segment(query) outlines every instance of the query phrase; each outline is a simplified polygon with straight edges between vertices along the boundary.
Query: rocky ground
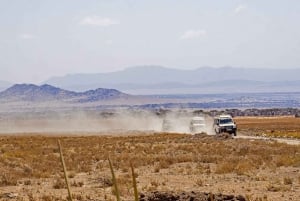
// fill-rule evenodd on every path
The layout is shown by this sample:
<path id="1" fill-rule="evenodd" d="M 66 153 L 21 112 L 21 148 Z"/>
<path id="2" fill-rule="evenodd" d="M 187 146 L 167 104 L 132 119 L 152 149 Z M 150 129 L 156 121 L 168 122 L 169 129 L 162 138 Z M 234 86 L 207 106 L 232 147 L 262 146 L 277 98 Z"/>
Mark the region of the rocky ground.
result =
<path id="1" fill-rule="evenodd" d="M 140 197 L 140 201 L 246 201 L 246 197 L 239 195 L 238 196 L 230 195 L 215 194 L 209 193 L 197 192 L 191 191 L 193 192 L 184 192 L 180 193 L 176 192 L 161 192 L 155 191 L 157 192 L 153 192 L 145 194 L 141 194 Z"/>

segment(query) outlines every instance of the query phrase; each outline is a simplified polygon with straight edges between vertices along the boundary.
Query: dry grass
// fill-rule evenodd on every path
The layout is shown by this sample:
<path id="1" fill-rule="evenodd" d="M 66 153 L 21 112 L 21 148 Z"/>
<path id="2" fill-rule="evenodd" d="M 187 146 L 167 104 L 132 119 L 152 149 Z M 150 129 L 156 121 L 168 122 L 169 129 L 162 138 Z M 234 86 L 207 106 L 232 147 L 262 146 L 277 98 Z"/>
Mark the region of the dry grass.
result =
<path id="1" fill-rule="evenodd" d="M 119 186 L 121 197 L 126 200 L 134 197 L 134 191 L 132 187 L 132 179 L 130 171 L 130 161 L 134 162 L 137 186 L 141 191 L 160 190 L 183 190 L 187 188 L 191 190 L 205 190 L 213 192 L 225 191 L 234 192 L 245 195 L 250 192 L 285 192 L 292 188 L 299 189 L 291 193 L 291 197 L 300 195 L 299 184 L 299 178 L 291 179 L 293 171 L 300 172 L 300 147 L 275 142 L 253 141 L 238 139 L 217 139 L 212 136 L 194 136 L 178 134 L 155 134 L 141 136 L 89 136 L 85 137 L 67 136 L 59 137 L 62 142 L 65 162 L 69 173 L 69 178 L 75 200 L 80 195 L 85 198 L 89 196 L 94 199 L 106 200 L 113 199 L 112 194 L 113 189 L 107 157 L 110 156 Z M 56 142 L 58 137 L 34 136 L 1 136 L 0 141 L 0 173 L 0 184 L 10 189 L 20 186 L 19 181 L 31 179 L 32 183 L 27 186 L 35 186 L 38 180 L 41 189 L 48 189 L 47 184 L 51 182 L 51 187 L 43 193 L 34 191 L 32 195 L 42 197 L 64 195 L 63 199 L 67 198 L 65 187 L 63 183 L 63 173 L 60 162 L 59 153 Z M 279 185 L 271 182 L 274 176 L 281 178 Z M 256 185 L 262 186 L 262 191 L 256 189 Z M 283 171 L 283 175 L 276 175 Z"/>
<path id="2" fill-rule="evenodd" d="M 279 117 L 238 117 L 234 119 L 237 123 L 239 131 L 240 131 L 247 134 L 257 135 L 261 135 L 273 137 L 285 137 L 300 138 L 300 118 L 296 118 L 292 116 L 283 116 Z"/>

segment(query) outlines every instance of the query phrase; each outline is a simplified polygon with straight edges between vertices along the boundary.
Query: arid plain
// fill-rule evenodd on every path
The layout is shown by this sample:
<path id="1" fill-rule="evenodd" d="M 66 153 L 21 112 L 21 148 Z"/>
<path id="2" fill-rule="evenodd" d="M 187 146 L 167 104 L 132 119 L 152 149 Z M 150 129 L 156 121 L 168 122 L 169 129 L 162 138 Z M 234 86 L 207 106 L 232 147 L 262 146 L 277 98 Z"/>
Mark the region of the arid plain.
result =
<path id="1" fill-rule="evenodd" d="M 300 135 L 300 118 L 291 117 L 236 117 L 235 121 L 239 127 L 238 136 L 262 136 L 266 138 L 250 139 L 233 138 L 225 133 L 219 136 L 202 134 L 166 133 L 152 131 L 119 131 L 113 134 L 108 132 L 73 133 L 33 133 L 1 134 L 0 141 L 0 200 L 67 200 L 67 192 L 57 143 L 57 139 L 60 139 L 66 164 L 73 200 L 114 200 L 115 189 L 114 191 L 108 160 L 108 156 L 112 160 L 122 200 L 133 200 L 132 178 L 130 168 L 130 161 L 133 165 L 139 193 L 145 194 L 156 191 L 174 194 L 197 192 L 230 195 L 241 195 L 248 200 L 299 200 L 300 194 L 300 145 L 292 145 L 275 141 L 274 137 L 290 138 L 296 142 Z"/>

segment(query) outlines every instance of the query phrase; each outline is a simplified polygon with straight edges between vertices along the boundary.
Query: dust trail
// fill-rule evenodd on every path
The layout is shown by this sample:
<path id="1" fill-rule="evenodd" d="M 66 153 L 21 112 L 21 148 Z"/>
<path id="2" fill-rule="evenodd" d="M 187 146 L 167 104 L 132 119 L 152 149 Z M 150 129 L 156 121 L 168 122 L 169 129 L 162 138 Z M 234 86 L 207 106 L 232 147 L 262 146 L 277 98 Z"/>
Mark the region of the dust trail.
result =
<path id="1" fill-rule="evenodd" d="M 211 135 L 215 134 L 213 130 L 213 118 L 208 115 L 201 113 L 194 114 L 193 110 L 173 110 L 165 115 L 163 119 L 164 119 L 163 123 L 166 122 L 166 126 L 165 127 L 163 125 L 162 130 L 164 130 L 164 128 L 169 132 L 184 133 L 192 133 L 190 129 L 190 124 L 193 117 L 198 117 L 200 116 L 204 118 L 205 124 L 204 128 L 201 128 L 201 132 L 204 132 Z"/>
<path id="2" fill-rule="evenodd" d="M 101 131 L 124 130 L 154 130 L 159 131 L 161 127 L 161 119 L 150 112 L 145 112 L 120 110 L 107 113 L 96 113 L 88 111 L 79 111 L 67 113 L 59 112 L 51 113 L 33 114 L 19 113 L 8 116 L 1 115 L 0 128 L 1 133 L 46 132 L 97 132 Z"/>
<path id="3" fill-rule="evenodd" d="M 37 133 L 68 132 L 76 132 L 80 133 L 89 132 L 139 131 L 155 131 L 159 132 L 163 130 L 163 121 L 168 120 L 171 125 L 171 129 L 167 130 L 169 132 L 186 133 L 190 133 L 189 125 L 193 115 L 192 111 L 182 110 L 175 110 L 169 111 L 163 114 L 157 113 L 156 111 L 127 109 L 113 109 L 115 110 L 103 111 L 71 111 L 57 112 L 53 111 L 24 113 L 4 114 L 0 114 L 1 121 L 0 122 L 0 133 L 28 133 L 33 132 Z M 211 133 L 212 122 L 210 118 L 206 117 L 206 125 L 205 132 Z"/>

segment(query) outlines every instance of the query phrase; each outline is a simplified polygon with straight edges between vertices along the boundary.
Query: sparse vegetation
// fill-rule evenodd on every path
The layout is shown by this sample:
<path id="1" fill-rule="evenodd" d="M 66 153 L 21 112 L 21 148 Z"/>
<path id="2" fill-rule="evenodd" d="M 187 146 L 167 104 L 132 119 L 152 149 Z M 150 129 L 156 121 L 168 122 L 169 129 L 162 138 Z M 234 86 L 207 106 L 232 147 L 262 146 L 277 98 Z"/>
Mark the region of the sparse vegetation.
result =
<path id="1" fill-rule="evenodd" d="M 137 187 L 141 192 L 156 191 L 182 191 L 186 189 L 216 193 L 223 192 L 237 192 L 245 195 L 251 193 L 253 200 L 263 197 L 263 193 L 272 192 L 289 192 L 290 196 L 298 196 L 300 192 L 289 190 L 300 186 L 299 179 L 292 174 L 300 171 L 300 147 L 271 141 L 235 139 L 226 138 L 222 139 L 203 135 L 161 134 L 157 133 L 152 135 L 128 136 L 64 136 L 60 137 L 64 147 L 63 155 L 69 173 L 68 178 L 72 187 L 73 198 L 80 197 L 85 200 L 88 195 L 90 199 L 104 198 L 108 200 L 114 200 L 112 192 L 116 193 L 113 181 L 109 175 L 111 171 L 107 159 L 109 155 L 112 159 L 111 164 L 118 177 L 117 181 L 121 200 L 134 199 L 136 194 L 133 187 L 132 174 L 130 162 L 134 161 L 134 174 L 139 176 L 135 182 Z M 64 199 L 68 198 L 65 183 L 63 179 L 64 172 L 60 163 L 60 153 L 56 143 L 57 137 L 45 136 L 1 136 L 0 141 L 0 149 L 4 151 L 0 154 L 1 180 L 1 185 L 10 189 L 17 189 L 18 185 L 24 185 L 24 189 L 33 185 L 37 189 L 47 189 L 47 195 L 43 191 L 33 192 L 34 197 L 47 198 L 48 195 Z M 276 195 L 268 195 L 268 200 L 276 200 Z M 21 180 L 25 181 L 32 180 L 26 185 L 17 183 Z M 280 180 L 273 184 L 274 177 Z M 52 187 L 48 188 L 49 181 Z"/>
<path id="2" fill-rule="evenodd" d="M 293 138 L 297 138 L 300 139 L 300 118 L 296 118 L 293 116 L 277 116 L 275 117 L 239 117 L 235 118 L 236 121 L 239 127 L 239 132 L 242 132 L 246 134 L 253 135 L 263 136 L 274 137 Z"/>

